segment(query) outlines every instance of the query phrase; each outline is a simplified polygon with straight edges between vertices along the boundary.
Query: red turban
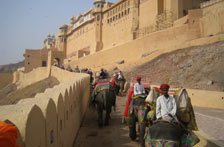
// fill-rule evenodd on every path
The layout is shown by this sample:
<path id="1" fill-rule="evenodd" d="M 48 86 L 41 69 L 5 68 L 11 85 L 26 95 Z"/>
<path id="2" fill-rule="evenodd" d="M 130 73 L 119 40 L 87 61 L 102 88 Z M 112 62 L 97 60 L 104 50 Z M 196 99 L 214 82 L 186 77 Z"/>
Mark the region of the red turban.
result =
<path id="1" fill-rule="evenodd" d="M 141 77 L 136 77 L 136 81 L 142 80 L 141 79 Z"/>
<path id="2" fill-rule="evenodd" d="M 167 84 L 162 84 L 160 87 L 161 90 L 164 89 L 168 90 L 170 86 Z"/>

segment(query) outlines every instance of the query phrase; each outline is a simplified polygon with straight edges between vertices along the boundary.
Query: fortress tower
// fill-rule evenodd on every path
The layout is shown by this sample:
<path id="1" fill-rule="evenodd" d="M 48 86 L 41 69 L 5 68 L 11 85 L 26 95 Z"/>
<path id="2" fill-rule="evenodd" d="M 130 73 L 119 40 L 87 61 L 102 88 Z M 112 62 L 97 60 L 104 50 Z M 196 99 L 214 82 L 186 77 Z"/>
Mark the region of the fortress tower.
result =
<path id="1" fill-rule="evenodd" d="M 95 27 L 96 34 L 95 32 L 96 38 L 96 50 L 95 50 L 96 52 L 101 50 L 103 49 L 102 34 L 102 27 L 103 13 L 102 15 L 105 1 L 103 0 L 96 0 L 94 3 L 94 7 L 93 12 L 92 12 L 95 18 L 95 25 L 96 29 Z"/>

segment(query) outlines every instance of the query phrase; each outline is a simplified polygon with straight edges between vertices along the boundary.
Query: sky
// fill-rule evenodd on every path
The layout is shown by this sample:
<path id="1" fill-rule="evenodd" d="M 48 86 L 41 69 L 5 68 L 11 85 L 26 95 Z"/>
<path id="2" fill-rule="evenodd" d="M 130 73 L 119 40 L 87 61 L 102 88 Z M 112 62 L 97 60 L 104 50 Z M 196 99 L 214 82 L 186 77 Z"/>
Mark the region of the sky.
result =
<path id="1" fill-rule="evenodd" d="M 70 17 L 75 16 L 87 11 L 93 7 L 93 2 L 96 0 L 0 0 L 0 65 L 12 63 L 16 63 L 20 61 L 24 60 L 23 54 L 25 53 L 25 49 L 38 49 L 42 48 L 44 39 L 46 38 L 48 34 L 54 34 L 56 35 L 59 31 L 59 27 L 63 24 L 70 25 Z M 116 2 L 119 0 L 104 0 L 107 2 Z"/>

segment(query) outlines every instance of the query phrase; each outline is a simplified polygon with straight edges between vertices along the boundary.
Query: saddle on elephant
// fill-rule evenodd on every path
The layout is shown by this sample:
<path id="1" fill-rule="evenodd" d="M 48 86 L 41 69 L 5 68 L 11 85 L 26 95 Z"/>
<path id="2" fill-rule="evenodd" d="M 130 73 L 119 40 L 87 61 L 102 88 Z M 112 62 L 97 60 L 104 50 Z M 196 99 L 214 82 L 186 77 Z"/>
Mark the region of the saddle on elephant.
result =
<path id="1" fill-rule="evenodd" d="M 129 107 L 129 109 L 128 116 L 129 118 L 132 113 L 136 114 L 136 118 L 137 117 L 139 122 L 143 123 L 144 121 L 144 115 L 147 108 L 147 106 L 145 102 L 146 95 L 140 94 L 142 95 L 132 95 L 131 100 Z"/>
<path id="2" fill-rule="evenodd" d="M 93 95 L 96 95 L 100 92 L 104 90 L 108 89 L 108 90 L 112 88 L 112 86 L 109 80 L 101 80 L 103 81 L 99 81 L 95 84 L 93 92 Z"/>
<path id="3" fill-rule="evenodd" d="M 127 99 L 124 112 L 124 117 L 127 118 L 128 118 L 129 104 L 130 106 L 132 96 L 134 92 L 134 87 L 133 86 L 129 88 L 127 92 Z"/>
<path id="4" fill-rule="evenodd" d="M 191 131 L 184 129 L 180 122 L 173 122 L 162 120 L 157 120 L 152 122 L 154 123 L 149 128 L 147 136 L 146 141 L 149 147 L 155 147 L 159 146 L 164 147 L 191 147 L 195 145 L 200 141 L 198 137 Z"/>

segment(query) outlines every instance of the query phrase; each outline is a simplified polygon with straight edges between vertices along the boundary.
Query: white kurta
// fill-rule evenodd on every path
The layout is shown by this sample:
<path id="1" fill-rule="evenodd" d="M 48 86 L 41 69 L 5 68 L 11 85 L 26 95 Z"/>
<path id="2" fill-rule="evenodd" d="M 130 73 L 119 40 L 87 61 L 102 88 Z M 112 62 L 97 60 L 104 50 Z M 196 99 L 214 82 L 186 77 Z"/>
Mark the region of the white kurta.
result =
<path id="1" fill-rule="evenodd" d="M 163 95 L 159 97 L 158 98 L 156 104 L 156 117 L 157 119 L 161 117 L 162 117 L 163 120 L 172 121 L 173 119 L 177 119 L 176 116 L 176 112 L 177 108 L 175 99 L 171 96 L 170 96 L 167 98 L 166 99 L 164 95 Z M 170 113 L 172 116 L 171 118 L 169 115 Z"/>
<path id="2" fill-rule="evenodd" d="M 140 84 L 137 82 L 136 84 L 135 82 L 134 89 L 134 95 L 146 94 L 145 93 L 144 85 Z"/>

